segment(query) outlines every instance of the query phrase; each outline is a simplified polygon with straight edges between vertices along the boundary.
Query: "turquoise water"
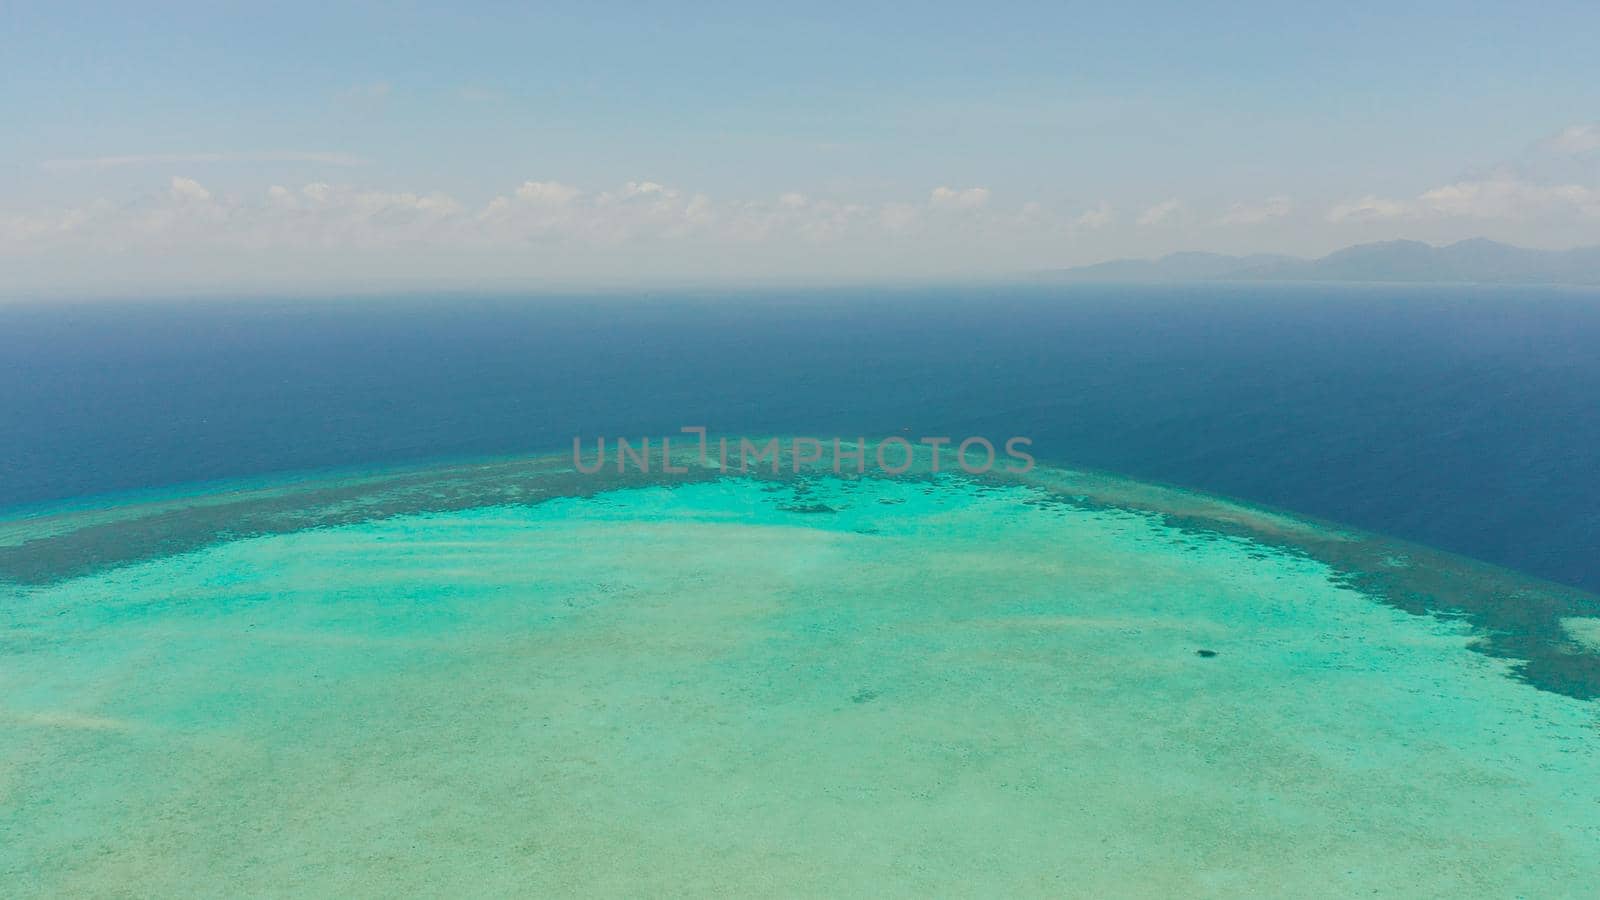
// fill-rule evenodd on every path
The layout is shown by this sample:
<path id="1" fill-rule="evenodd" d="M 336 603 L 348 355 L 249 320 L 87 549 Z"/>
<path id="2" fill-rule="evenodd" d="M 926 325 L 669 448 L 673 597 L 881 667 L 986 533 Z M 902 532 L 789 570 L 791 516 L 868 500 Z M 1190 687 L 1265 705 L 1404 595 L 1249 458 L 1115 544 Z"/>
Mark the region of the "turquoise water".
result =
<path id="1" fill-rule="evenodd" d="M 0 391 L 0 510 L 111 492 L 341 466 L 566 451 L 572 439 L 671 433 L 688 424 L 734 434 L 1029 436 L 1038 459 L 1097 468 L 1295 511 L 1439 548 L 1600 594 L 1600 467 L 1593 462 L 1600 439 L 1600 292 L 1528 286 L 1195 283 L 1180 285 L 968 285 L 562 296 L 413 295 L 313 300 L 0 304 L 0 371 L 17 390 Z"/>
<path id="2" fill-rule="evenodd" d="M 1479 600 L 1419 616 L 1396 595 L 1397 578 L 1419 591 L 1499 581 L 1363 536 L 1190 494 L 1047 469 L 1018 484 L 952 477 L 709 479 L 546 490 L 488 466 L 474 495 L 458 470 L 332 487 L 181 498 L 139 508 L 75 512 L 0 526 L 12 573 L 0 612 L 0 882 L 19 895 L 424 894 L 758 894 L 1587 896 L 1600 876 L 1600 704 L 1492 648 Z M 1556 625 L 1536 654 L 1550 672 L 1592 671 L 1600 623 L 1582 603 L 1518 581 Z M 165 553 L 137 541 L 155 522 L 201 522 L 208 508 L 256 525 L 247 535 L 176 538 Z M 93 545 L 105 564 L 50 574 L 16 561 Z M 1382 559 L 1387 573 L 1354 572 L 1338 558 Z"/>

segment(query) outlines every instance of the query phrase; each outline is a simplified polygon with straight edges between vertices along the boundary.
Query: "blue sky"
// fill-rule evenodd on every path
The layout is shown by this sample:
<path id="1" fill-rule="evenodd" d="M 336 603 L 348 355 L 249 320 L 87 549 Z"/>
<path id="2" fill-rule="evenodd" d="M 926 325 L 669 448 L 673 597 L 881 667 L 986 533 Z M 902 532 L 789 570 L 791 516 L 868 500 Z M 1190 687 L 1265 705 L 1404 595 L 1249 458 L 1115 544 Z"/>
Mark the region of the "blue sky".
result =
<path id="1" fill-rule="evenodd" d="M 464 4 L 452 11 L 409 4 L 148 4 L 10 3 L 0 7 L 0 272 L 28 290 L 592 283 L 815 277 L 825 279 L 983 275 L 1185 249 L 1321 253 L 1356 241 L 1403 237 L 1442 241 L 1480 235 L 1551 248 L 1600 241 L 1600 5 L 1555 3 L 1280 4 L 1076 3 L 883 5 L 833 4 Z"/>

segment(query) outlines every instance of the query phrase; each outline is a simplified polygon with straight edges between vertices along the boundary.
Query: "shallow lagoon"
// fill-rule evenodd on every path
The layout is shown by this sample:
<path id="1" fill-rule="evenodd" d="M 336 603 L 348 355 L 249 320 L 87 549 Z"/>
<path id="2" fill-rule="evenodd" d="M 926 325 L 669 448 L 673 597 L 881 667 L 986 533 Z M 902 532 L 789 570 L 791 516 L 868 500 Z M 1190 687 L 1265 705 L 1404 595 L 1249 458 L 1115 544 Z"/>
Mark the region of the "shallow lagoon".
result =
<path id="1" fill-rule="evenodd" d="M 923 473 L 905 478 L 706 478 L 580 486 L 558 470 L 484 466 L 191 496 L 27 519 L 0 528 L 0 561 L 11 580 L 0 617 L 0 879 L 28 894 L 597 893 L 1272 895 L 1579 896 L 1600 880 L 1600 709 L 1583 687 L 1594 664 L 1592 599 L 1352 534 L 1195 495 L 1047 469 L 1011 483 Z M 1494 585 L 1501 604 L 1525 602 L 1555 625 L 1496 636 L 1519 617 L 1479 597 L 1438 597 L 1459 584 Z M 1357 572 L 1346 559 L 1382 559 L 1387 572 Z M 1433 592 L 1425 615 L 1411 608 L 1412 590 Z M 72 567 L 89 547 L 101 564 Z"/>

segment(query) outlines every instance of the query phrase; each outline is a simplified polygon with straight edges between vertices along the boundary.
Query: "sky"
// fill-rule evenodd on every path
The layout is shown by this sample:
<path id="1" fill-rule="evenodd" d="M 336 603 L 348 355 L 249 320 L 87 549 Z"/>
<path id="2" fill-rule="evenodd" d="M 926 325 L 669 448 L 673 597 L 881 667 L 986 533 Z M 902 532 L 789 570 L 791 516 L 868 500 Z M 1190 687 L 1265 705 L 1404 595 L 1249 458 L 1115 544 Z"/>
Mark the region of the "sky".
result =
<path id="1" fill-rule="evenodd" d="M 92 3 L 0 1 L 0 295 L 363 290 L 978 278 L 1184 250 L 1319 255 L 1356 242 L 1404 238 L 1440 243 L 1479 236 L 1548 249 L 1600 243 L 1600 3 L 1583 2 L 1243 3 L 464 3 Z"/>

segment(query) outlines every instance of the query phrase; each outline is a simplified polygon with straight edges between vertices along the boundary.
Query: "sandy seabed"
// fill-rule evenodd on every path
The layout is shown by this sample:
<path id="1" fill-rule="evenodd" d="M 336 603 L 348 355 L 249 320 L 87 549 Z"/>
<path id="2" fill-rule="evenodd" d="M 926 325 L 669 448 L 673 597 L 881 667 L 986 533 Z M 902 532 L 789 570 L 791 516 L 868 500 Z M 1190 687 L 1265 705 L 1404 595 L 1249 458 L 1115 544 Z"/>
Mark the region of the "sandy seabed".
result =
<path id="1" fill-rule="evenodd" d="M 1059 501 L 1039 487 L 947 476 L 889 479 L 817 476 L 797 479 L 716 478 L 414 512 L 220 540 L 63 576 L 0 583 L 0 882 L 6 895 L 909 895 L 1582 897 L 1600 883 L 1600 703 L 1527 684 L 1516 661 L 1477 651 L 1484 635 L 1463 617 L 1414 614 L 1368 595 L 1323 561 L 1283 543 L 1181 526 L 1149 510 Z M 15 555 L 29 546 L 27 527 L 56 539 L 72 529 L 57 520 L 0 533 Z M 1590 653 L 1587 618 L 1570 616 L 1568 654 Z"/>

